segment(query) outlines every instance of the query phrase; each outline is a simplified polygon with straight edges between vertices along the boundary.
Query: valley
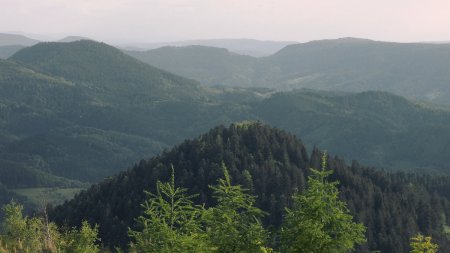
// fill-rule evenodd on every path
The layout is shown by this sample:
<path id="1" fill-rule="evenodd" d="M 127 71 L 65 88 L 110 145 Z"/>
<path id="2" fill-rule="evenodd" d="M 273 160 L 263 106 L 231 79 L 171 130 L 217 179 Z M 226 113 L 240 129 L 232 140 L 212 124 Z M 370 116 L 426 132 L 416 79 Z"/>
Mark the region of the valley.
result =
<path id="1" fill-rule="evenodd" d="M 414 71 L 414 67 L 389 67 L 364 81 L 357 75 L 372 76 L 364 70 L 380 69 L 377 64 L 398 60 L 404 62 L 409 50 L 424 48 L 423 57 L 439 65 L 445 58 L 446 46 L 395 45 L 350 39 L 287 46 L 273 55 L 259 58 L 232 53 L 224 49 L 200 46 L 168 47 L 142 52 L 123 51 L 104 43 L 84 40 L 70 42 L 46 42 L 23 48 L 0 62 L 0 204 L 4 205 L 13 198 L 25 204 L 25 211 L 39 210 L 45 202 L 51 204 L 49 212 L 51 219 L 59 225 L 78 226 L 84 219 L 99 225 L 99 236 L 105 247 L 128 246 L 127 230 L 141 211 L 139 206 L 145 199 L 144 189 L 154 191 L 157 180 L 167 180 L 170 165 L 174 165 L 177 185 L 190 189 L 189 193 L 198 195 L 194 202 L 213 206 L 211 191 L 207 187 L 218 180 L 222 161 L 229 170 L 233 182 L 243 186 L 256 196 L 256 206 L 269 214 L 263 221 L 264 225 L 276 227 L 282 223 L 284 208 L 289 206 L 294 189 L 305 189 L 310 167 L 320 168 L 321 149 L 330 154 L 329 164 L 334 173 L 331 178 L 339 181 L 340 195 L 357 221 L 367 225 L 367 243 L 358 247 L 358 252 L 406 252 L 410 238 L 419 231 L 433 236 L 443 250 L 450 249 L 450 243 L 444 232 L 450 204 L 447 190 L 450 185 L 450 112 L 446 103 L 446 85 L 436 86 L 439 95 L 431 98 L 421 90 L 423 83 L 416 78 L 404 88 L 405 80 L 392 81 L 392 72 Z M 395 59 L 379 57 L 379 62 L 360 63 L 371 50 L 382 56 L 389 49 L 399 53 Z M 435 79 L 428 78 L 424 73 L 416 73 L 433 84 L 446 83 L 445 69 L 433 68 Z M 346 59 L 346 49 L 364 52 L 353 61 Z M 322 59 L 325 47 L 331 60 L 315 62 L 311 59 Z M 337 75 L 351 83 L 343 84 L 336 81 Z M 292 57 L 298 51 L 301 57 Z M 376 86 L 374 80 L 385 86 Z"/>

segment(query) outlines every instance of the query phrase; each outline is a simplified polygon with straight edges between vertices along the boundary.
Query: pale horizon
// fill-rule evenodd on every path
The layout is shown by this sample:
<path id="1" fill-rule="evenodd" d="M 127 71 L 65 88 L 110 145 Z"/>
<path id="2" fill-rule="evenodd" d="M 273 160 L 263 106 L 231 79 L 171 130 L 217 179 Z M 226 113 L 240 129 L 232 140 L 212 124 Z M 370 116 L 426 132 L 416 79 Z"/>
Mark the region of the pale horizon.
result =
<path id="1" fill-rule="evenodd" d="M 43 0 L 39 1 L 23 0 L 0 0 L 0 32 L 22 34 L 32 38 L 43 40 L 56 40 L 68 36 L 82 36 L 113 44 L 150 43 L 210 39 L 251 39 L 271 41 L 284 41 L 305 42 L 316 40 L 349 37 L 362 38 L 380 41 L 407 42 L 441 42 L 450 41 L 450 2 L 442 0 L 421 1 L 415 0 L 379 1 L 369 2 L 354 0 L 313 1 L 309 0 L 229 0 L 225 1 L 213 0 L 101 0 L 93 1 Z"/>

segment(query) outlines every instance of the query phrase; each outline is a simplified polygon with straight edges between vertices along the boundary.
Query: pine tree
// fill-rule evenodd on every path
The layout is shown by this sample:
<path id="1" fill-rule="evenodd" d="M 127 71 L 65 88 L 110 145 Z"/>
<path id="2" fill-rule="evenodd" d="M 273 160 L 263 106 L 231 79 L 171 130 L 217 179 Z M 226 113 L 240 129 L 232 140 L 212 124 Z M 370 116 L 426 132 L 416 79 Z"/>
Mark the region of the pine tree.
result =
<path id="1" fill-rule="evenodd" d="M 247 190 L 238 185 L 232 185 L 231 180 L 226 167 L 222 165 L 224 174 L 224 178 L 218 180 L 218 186 L 211 186 L 215 200 L 217 201 L 217 205 L 208 209 L 206 215 L 207 233 L 212 243 L 216 248 L 216 252 L 225 253 L 234 253 L 243 252 L 247 253 L 260 252 L 271 252 L 271 249 L 265 246 L 268 238 L 268 233 L 263 227 L 260 220 L 265 214 L 262 210 L 254 206 L 255 202 L 255 197 L 246 193 Z"/>
<path id="2" fill-rule="evenodd" d="M 293 200 L 293 205 L 291 209 L 287 208 L 281 232 L 282 250 L 288 253 L 293 252 L 298 253 L 302 252 L 309 253 L 341 253 L 348 252 L 353 249 L 355 245 L 365 242 L 364 232 L 365 228 L 363 224 L 355 223 L 344 202 L 339 199 L 339 192 L 336 186 L 339 182 L 328 182 L 327 177 L 334 173 L 326 168 L 326 155 L 322 156 L 322 170 L 311 169 L 312 175 L 308 177 L 308 188 L 302 193 L 295 193 L 292 198 Z"/>
<path id="3" fill-rule="evenodd" d="M 137 218 L 137 222 L 140 227 L 140 231 L 129 230 L 129 234 L 134 242 L 131 246 L 131 250 L 135 252 L 145 252 L 149 253 L 154 252 L 162 253 L 201 252 L 209 252 L 212 250 L 208 243 L 201 227 L 201 221 L 203 213 L 203 207 L 194 205 L 192 199 L 195 195 L 186 195 L 187 189 L 175 187 L 175 181 L 174 170 L 172 166 L 172 173 L 170 181 L 165 183 L 157 181 L 157 194 L 148 193 L 149 199 L 142 204 L 144 211 L 143 215 Z"/>

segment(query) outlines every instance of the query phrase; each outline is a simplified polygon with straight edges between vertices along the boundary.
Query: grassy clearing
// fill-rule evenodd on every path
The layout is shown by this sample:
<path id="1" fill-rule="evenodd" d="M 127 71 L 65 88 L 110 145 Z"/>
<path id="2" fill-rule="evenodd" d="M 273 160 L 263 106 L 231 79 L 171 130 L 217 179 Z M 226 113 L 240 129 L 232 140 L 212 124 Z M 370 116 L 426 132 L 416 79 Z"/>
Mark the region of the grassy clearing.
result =
<path id="1" fill-rule="evenodd" d="M 55 205 L 62 203 L 66 200 L 71 198 L 77 193 L 85 188 L 22 188 L 20 189 L 12 189 L 11 191 L 23 196 L 27 197 L 30 202 L 36 206 L 42 206 L 46 203 Z"/>

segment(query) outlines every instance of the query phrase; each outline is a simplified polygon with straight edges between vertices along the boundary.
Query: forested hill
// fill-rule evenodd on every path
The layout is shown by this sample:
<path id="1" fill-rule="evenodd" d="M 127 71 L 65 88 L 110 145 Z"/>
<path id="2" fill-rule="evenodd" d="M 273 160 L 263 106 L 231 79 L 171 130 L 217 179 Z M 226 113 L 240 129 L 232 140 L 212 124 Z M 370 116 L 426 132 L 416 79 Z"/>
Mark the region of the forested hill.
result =
<path id="1" fill-rule="evenodd" d="M 79 41 L 67 43 L 43 43 L 22 50 L 8 60 L 0 60 L 0 162 L 1 182 L 9 189 L 35 187 L 78 187 L 86 182 L 96 182 L 123 169 L 138 159 L 148 158 L 185 139 L 194 137 L 217 125 L 246 120 L 258 120 L 292 132 L 302 137 L 308 147 L 316 145 L 348 160 L 355 159 L 367 165 L 393 169 L 418 169 L 448 173 L 450 161 L 447 155 L 450 151 L 450 111 L 422 105 L 385 92 L 343 93 L 304 90 L 280 93 L 267 89 L 221 88 L 203 87 L 195 81 L 171 74 L 141 62 L 106 44 L 90 41 Z M 224 49 L 217 54 L 228 54 Z"/>
<path id="2" fill-rule="evenodd" d="M 423 170 L 444 172 L 449 170 L 450 158 L 446 155 L 450 153 L 450 111 L 419 104 L 386 92 L 365 92 L 354 94 L 322 92 L 305 90 L 289 92 L 277 93 L 262 101 L 252 104 L 253 111 L 259 118 L 272 125 L 292 132 L 302 137 L 305 143 L 311 146 L 315 144 L 350 161 L 354 159 L 368 165 L 384 168 L 395 169 L 410 169 L 419 168 Z"/>
<path id="3" fill-rule="evenodd" d="M 205 59 L 212 56 L 211 49 L 205 48 L 198 53 L 198 57 L 189 57 L 194 48 L 171 48 L 150 50 L 146 52 L 133 52 L 132 55 L 143 61 L 184 76 L 201 80 L 208 85 L 221 85 L 247 87 L 268 87 L 278 89 L 306 88 L 355 92 L 374 90 L 388 91 L 405 97 L 450 105 L 450 89 L 448 85 L 450 78 L 448 67 L 450 63 L 450 44 L 400 43 L 393 43 L 351 38 L 332 40 L 322 40 L 290 45 L 270 56 L 262 58 L 243 57 L 238 55 L 224 54 L 213 64 L 201 64 L 198 58 Z M 224 72 L 218 79 L 210 79 L 219 63 L 223 69 L 230 70 L 229 66 L 238 65 L 241 67 Z M 169 57 L 177 57 L 177 64 L 173 64 Z"/>
<path id="4" fill-rule="evenodd" d="M 97 95 L 113 95 L 115 100 L 127 98 L 129 102 L 151 102 L 147 99 L 157 100 L 176 99 L 196 99 L 204 93 L 198 87 L 198 83 L 155 68 L 126 55 L 119 50 L 106 44 L 87 40 L 75 41 L 77 42 L 62 43 L 52 42 L 40 43 L 32 47 L 22 49 L 9 59 L 20 63 L 30 68 L 43 73 L 63 78 L 91 88 L 91 92 Z M 135 101 L 139 99 L 145 99 L 145 101 Z"/>
<path id="5" fill-rule="evenodd" d="M 160 70 L 140 62 L 105 44 L 89 41 L 79 41 L 71 43 L 43 43 L 21 50 L 8 61 L 0 60 L 0 108 L 2 112 L 0 124 L 0 163 L 2 170 L 8 171 L 8 177 L 19 171 L 32 171 L 39 170 L 68 178 L 86 181 L 95 181 L 113 173 L 139 158 L 151 155 L 162 150 L 173 134 L 164 130 L 169 121 L 161 118 L 174 116 L 166 115 L 170 107 L 185 108 L 193 108 L 185 104 L 203 104 L 205 91 L 195 82 Z M 13 177 L 18 179 L 8 182 L 9 186 L 49 186 L 23 177 Z"/>
<path id="6" fill-rule="evenodd" d="M 50 214 L 52 219 L 60 223 L 66 223 L 70 226 L 79 225 L 83 219 L 100 224 L 100 235 L 103 243 L 107 245 L 123 245 L 128 242 L 127 229 L 141 212 L 140 204 L 145 200 L 144 190 L 155 191 L 155 180 L 167 180 L 170 174 L 169 168 L 172 163 L 175 168 L 176 184 L 190 189 L 191 193 L 199 193 L 197 202 L 212 205 L 210 185 L 215 183 L 222 174 L 221 167 L 222 162 L 226 165 L 231 175 L 233 183 L 242 185 L 250 189 L 252 194 L 257 195 L 257 205 L 271 214 L 265 221 L 267 226 L 276 226 L 280 224 L 284 207 L 289 204 L 290 196 L 296 188 L 304 190 L 310 167 L 319 168 L 321 153 L 315 148 L 309 156 L 302 142 L 293 135 L 258 123 L 243 122 L 226 127 L 218 127 L 194 139 L 186 141 L 170 150 L 148 160 L 143 160 L 132 168 L 91 187 L 90 189 L 79 194 L 72 200 L 51 210 Z M 341 196 L 347 203 L 356 220 L 363 222 L 368 228 L 367 233 L 368 243 L 358 249 L 358 253 L 379 250 L 383 252 L 408 252 L 408 238 L 420 231 L 425 234 L 431 234 L 440 245 L 440 251 L 445 252 L 450 251 L 450 242 L 444 234 L 446 222 L 450 216 L 449 195 L 445 190 L 450 184 L 449 178 L 400 173 L 390 173 L 363 167 L 354 162 L 350 167 L 336 157 L 329 161 L 330 168 L 334 170 L 333 178 L 340 181 Z"/>
<path id="7" fill-rule="evenodd" d="M 6 59 L 8 58 L 21 49 L 25 47 L 21 45 L 6 45 L 4 46 L 0 46 L 0 59 Z"/>
<path id="8" fill-rule="evenodd" d="M 246 75 L 253 70 L 256 58 L 250 56 L 240 55 L 229 51 L 223 48 L 200 46 L 187 46 L 185 47 L 164 47 L 144 52 L 136 51 L 127 51 L 126 53 L 142 61 L 152 65 L 199 81 L 203 84 L 212 86 L 216 85 L 229 86 L 233 86 L 240 85 L 245 87 L 256 86 L 251 78 Z M 186 64 L 189 60 L 189 65 Z"/>
<path id="9" fill-rule="evenodd" d="M 0 34 L 0 46 L 11 45 L 15 45 L 30 46 L 35 44 L 39 42 L 38 40 L 32 39 L 22 35 L 17 34 L 1 33 Z"/>

